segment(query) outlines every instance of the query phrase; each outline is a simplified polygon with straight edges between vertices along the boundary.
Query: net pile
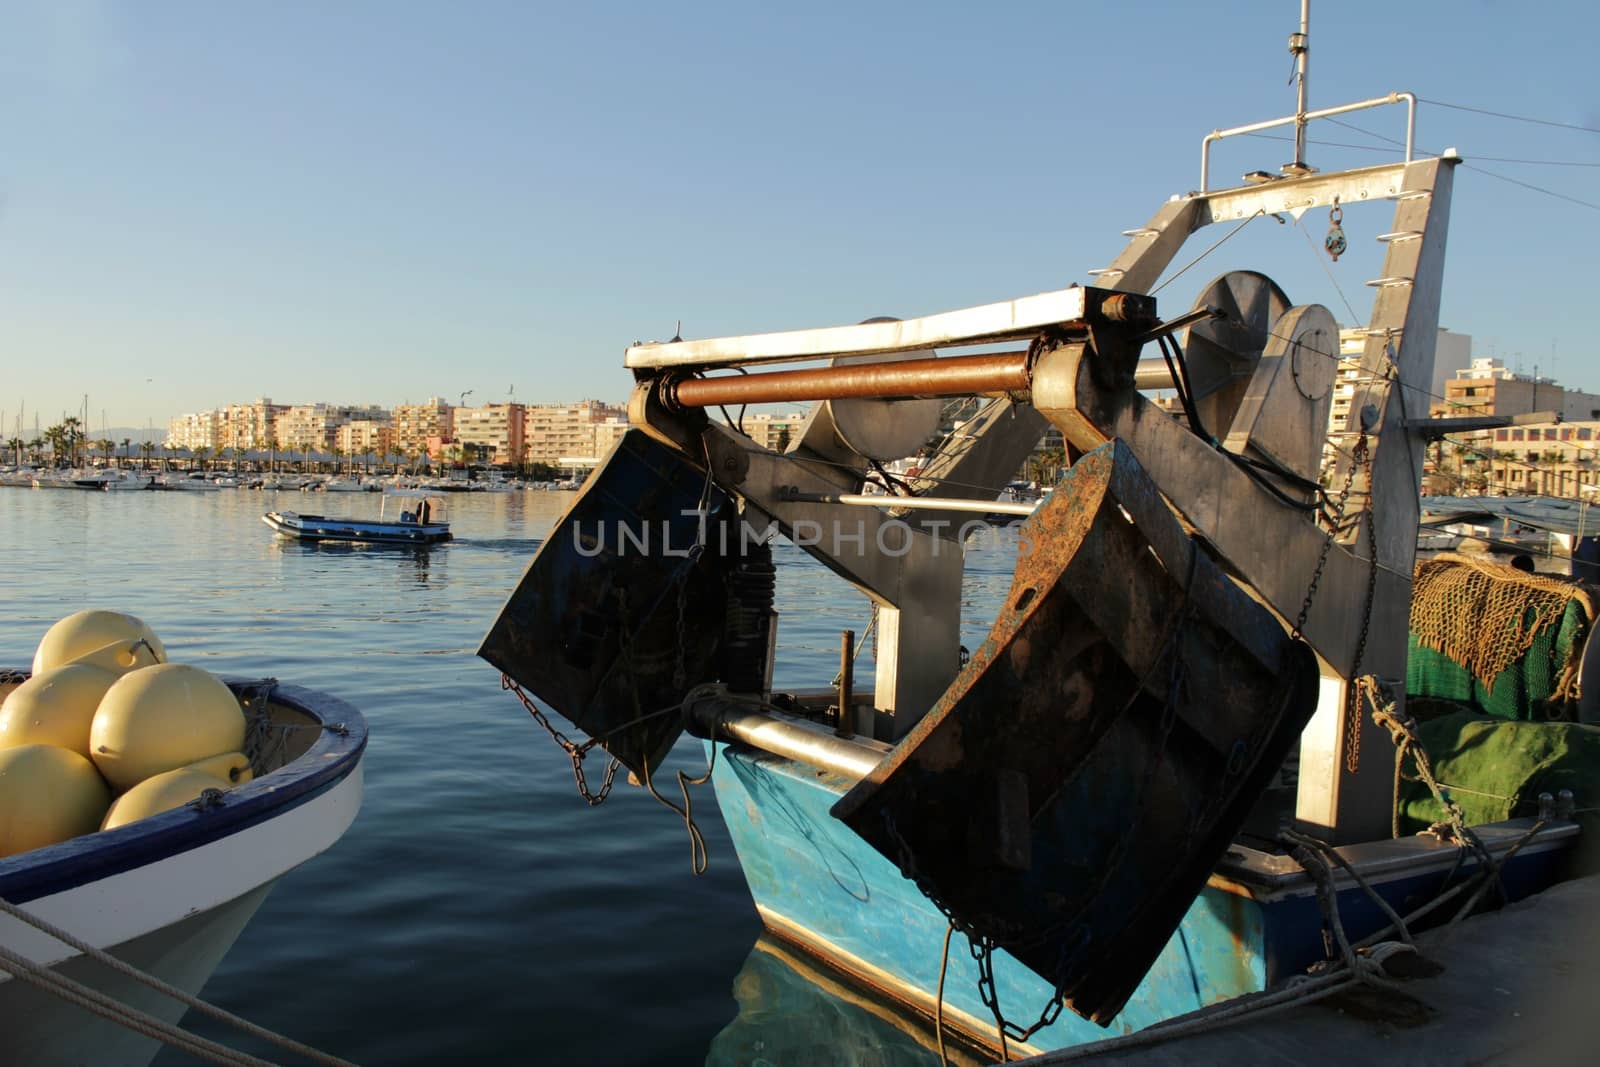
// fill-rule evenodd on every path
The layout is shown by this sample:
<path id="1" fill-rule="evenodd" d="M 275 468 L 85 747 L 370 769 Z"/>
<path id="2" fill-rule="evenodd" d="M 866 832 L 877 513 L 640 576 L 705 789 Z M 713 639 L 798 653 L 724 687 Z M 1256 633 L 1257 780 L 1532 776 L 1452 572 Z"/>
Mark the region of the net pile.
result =
<path id="1" fill-rule="evenodd" d="M 1409 627 L 1423 646 L 1442 652 L 1471 671 L 1492 692 L 1495 678 L 1531 650 L 1537 639 L 1559 623 L 1571 600 L 1581 599 L 1586 619 L 1592 621 L 1594 612 L 1587 593 L 1572 583 L 1518 570 L 1510 566 L 1448 555 L 1418 565 L 1414 585 Z"/>

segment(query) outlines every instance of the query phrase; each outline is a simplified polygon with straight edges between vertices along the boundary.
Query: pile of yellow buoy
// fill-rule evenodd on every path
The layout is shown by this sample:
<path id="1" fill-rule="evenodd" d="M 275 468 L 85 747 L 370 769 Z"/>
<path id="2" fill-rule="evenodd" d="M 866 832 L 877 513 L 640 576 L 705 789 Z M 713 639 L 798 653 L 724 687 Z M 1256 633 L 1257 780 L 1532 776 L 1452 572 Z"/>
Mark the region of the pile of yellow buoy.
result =
<path id="1" fill-rule="evenodd" d="M 226 790 L 253 777 L 242 751 L 247 724 L 238 702 L 225 683 L 200 668 L 167 662 L 163 643 L 141 619 L 115 611 L 89 610 L 70 615 L 50 627 L 36 650 L 30 678 L 11 692 L 0 706 L 0 858 L 103 829 L 109 829 L 184 805 L 209 789 Z"/>

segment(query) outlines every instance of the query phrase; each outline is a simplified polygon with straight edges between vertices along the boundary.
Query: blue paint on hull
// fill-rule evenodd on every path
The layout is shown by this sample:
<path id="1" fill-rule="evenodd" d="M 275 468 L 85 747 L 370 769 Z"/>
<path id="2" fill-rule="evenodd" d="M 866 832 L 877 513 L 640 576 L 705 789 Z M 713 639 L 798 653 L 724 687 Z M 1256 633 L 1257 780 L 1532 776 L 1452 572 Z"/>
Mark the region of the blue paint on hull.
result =
<path id="1" fill-rule="evenodd" d="M 828 813 L 831 806 L 852 782 L 775 756 L 719 745 L 713 775 L 718 799 L 754 898 L 771 927 L 892 996 L 931 1012 L 939 977 L 941 947 L 947 925 L 943 916 L 896 867 Z M 1039 1049 L 1064 1047 L 1138 1029 L 1218 1000 L 1265 987 L 1260 912 L 1250 900 L 1209 888 L 1200 895 L 1127 1006 L 1107 1030 L 1064 1010 L 1054 1023 L 1033 1036 L 1028 1044 Z M 977 993 L 978 970 L 962 935 L 952 938 L 944 995 L 947 1017 L 979 1028 L 978 1036 L 993 1041 L 993 1019 Z M 1000 1005 L 1008 1019 L 1030 1026 L 1051 998 L 1050 986 L 1008 955 L 998 952 L 993 963 Z"/>
<path id="2" fill-rule="evenodd" d="M 939 978 L 940 950 L 948 922 L 933 904 L 888 860 L 830 814 L 829 808 L 854 782 L 781 757 L 718 743 L 713 775 L 718 801 L 754 898 L 769 928 L 879 991 L 931 1014 Z M 1273 987 L 1324 957 L 1321 910 L 1310 884 L 1258 893 L 1214 879 L 1192 903 L 1181 924 L 1120 1014 L 1105 1029 L 1068 1011 L 1027 1042 L 1034 1049 L 1062 1048 L 1137 1030 L 1206 1005 Z M 944 997 L 946 1019 L 993 1045 L 995 1023 L 977 993 L 978 972 L 963 935 L 952 937 Z M 1052 996 L 1047 983 L 1005 953 L 996 953 L 994 969 L 1001 1008 L 1008 1020 L 1029 1027 Z M 1458 867 L 1395 871 L 1375 883 L 1380 894 L 1403 915 L 1469 875 L 1474 865 L 1467 861 Z M 1534 846 L 1505 865 L 1501 874 L 1510 900 L 1520 899 L 1556 882 L 1562 877 L 1562 849 Z M 1381 928 L 1388 922 L 1376 904 L 1359 889 L 1345 885 L 1338 894 L 1341 919 L 1350 938 L 1358 939 Z M 1446 920 L 1455 909 L 1447 904 L 1433 920 Z"/>

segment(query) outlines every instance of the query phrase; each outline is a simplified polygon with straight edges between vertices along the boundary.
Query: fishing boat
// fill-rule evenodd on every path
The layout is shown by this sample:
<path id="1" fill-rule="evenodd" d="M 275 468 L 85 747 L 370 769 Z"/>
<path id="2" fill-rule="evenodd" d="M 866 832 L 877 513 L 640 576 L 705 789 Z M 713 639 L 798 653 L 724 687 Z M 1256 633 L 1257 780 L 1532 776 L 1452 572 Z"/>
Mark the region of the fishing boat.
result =
<path id="1" fill-rule="evenodd" d="M 185 1005 L 103 965 L 23 919 L 11 908 L 54 926 L 191 995 L 198 993 L 279 878 L 332 846 L 351 824 L 360 806 L 367 727 L 359 710 L 329 695 L 269 680 L 228 679 L 251 725 L 246 748 L 256 777 L 243 785 L 170 811 L 0 860 L 0 949 L 47 970 L 47 976 L 72 980 L 114 1000 L 119 1017 L 137 1010 L 174 1025 L 185 1012 Z M 147 1064 L 162 1047 L 160 1042 L 70 1002 L 9 960 L 0 962 L 0 1029 L 5 1033 L 5 1061 L 33 1065 L 97 1064 L 118 1067 Z M 0 671 L 0 699 L 28 678 L 26 671 Z"/>
<path id="2" fill-rule="evenodd" d="M 1494 788 L 1503 810 L 1472 818 L 1427 768 L 1454 755 L 1422 719 L 1424 699 L 1482 696 L 1483 663 L 1417 665 L 1430 652 L 1523 626 L 1524 608 L 1540 597 L 1541 652 L 1558 667 L 1544 692 L 1501 681 L 1497 698 L 1521 702 L 1470 721 L 1486 738 L 1529 729 L 1592 750 L 1593 680 L 1580 668 L 1594 608 L 1571 587 L 1458 561 L 1415 566 L 1423 435 L 1482 429 L 1483 419 L 1418 419 L 1433 363 L 1456 153 L 1425 157 L 1414 150 L 1416 98 L 1406 91 L 1313 111 L 1304 98 L 1306 14 L 1302 16 L 1296 113 L 1204 135 L 1197 190 L 1168 199 L 1089 284 L 903 320 L 630 346 L 623 362 L 634 379 L 629 429 L 540 547 L 478 650 L 572 759 L 585 800 L 601 802 L 620 768 L 652 791 L 670 749 L 685 731 L 704 740 L 717 798 L 762 921 L 775 936 L 1002 1057 L 1081 1045 L 1344 983 L 1389 988 L 1395 958 L 1411 954 L 1410 927 L 1535 893 L 1571 872 L 1581 832 L 1572 798 L 1531 772 Z M 1340 352 L 1338 323 L 1323 305 L 1294 303 L 1265 273 L 1231 270 L 1171 315 L 1149 294 L 1197 232 L 1325 210 L 1329 255 L 1343 252 L 1359 211 L 1384 253 L 1347 420 L 1329 427 Z M 837 675 L 785 690 L 771 681 L 784 654 L 771 541 L 780 534 L 872 601 L 877 636 L 871 688 L 855 686 L 856 633 L 842 633 Z M 1050 427 L 1062 433 L 1071 467 L 1020 525 L 1014 580 L 981 647 L 961 647 L 963 539 Z M 1317 120 L 1381 107 L 1406 110 L 1403 160 L 1323 172 L 1306 163 L 1306 126 Z M 1218 140 L 1282 127 L 1294 130 L 1294 163 L 1219 188 L 1209 158 Z M 705 414 L 724 405 L 815 402 L 795 445 L 776 453 Z M 910 477 L 862 488 L 934 434 L 942 400 L 977 395 L 985 406 Z M 612 761 L 597 789 L 582 764 L 596 747 Z M 577 743 L 550 723 L 560 715 L 593 740 Z M 1337 455 L 1328 491 L 1319 484 L 1325 447 Z M 1177 393 L 1170 411 L 1145 394 Z"/>
<path id="3" fill-rule="evenodd" d="M 426 545 L 449 541 L 452 535 L 445 513 L 445 500 L 440 496 L 426 491 L 391 488 L 385 491 L 379 519 L 322 516 L 289 511 L 272 511 L 263 515 L 263 521 L 281 535 L 309 542 L 416 545 Z M 391 500 L 401 501 L 391 509 L 398 513 L 396 518 L 390 519 Z"/>

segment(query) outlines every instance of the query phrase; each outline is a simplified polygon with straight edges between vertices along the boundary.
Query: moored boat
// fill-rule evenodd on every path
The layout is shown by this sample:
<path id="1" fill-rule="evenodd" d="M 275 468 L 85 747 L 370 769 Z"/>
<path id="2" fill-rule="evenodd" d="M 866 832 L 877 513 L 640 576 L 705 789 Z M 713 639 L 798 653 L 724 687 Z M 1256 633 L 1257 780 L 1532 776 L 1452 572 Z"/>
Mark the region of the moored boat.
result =
<path id="1" fill-rule="evenodd" d="M 198 992 L 279 877 L 331 847 L 351 824 L 360 806 L 367 725 L 355 707 L 328 695 L 272 681 L 228 680 L 251 724 L 253 781 L 179 808 L 0 860 L 0 899 L 192 995 Z M 124 1067 L 148 1063 L 160 1049 L 160 1043 L 68 1002 L 0 967 L 0 1020 L 7 1062 L 41 1065 L 91 1064 Z M 11 914 L 0 914 L 0 947 L 170 1024 L 181 1018 L 185 1006 L 97 963 Z M 0 672 L 0 698 L 28 678 L 24 671 Z"/>
<path id="2" fill-rule="evenodd" d="M 1526 764 L 1496 769 L 1506 780 L 1448 779 L 1504 803 L 1468 817 L 1427 765 L 1461 758 L 1453 712 L 1419 724 L 1426 700 L 1468 698 L 1513 668 L 1541 678 L 1513 708 L 1472 707 L 1461 737 L 1539 736 L 1540 744 L 1595 753 L 1587 642 L 1595 614 L 1585 597 L 1511 574 L 1414 575 L 1423 430 L 1405 407 L 1431 380 L 1456 153 L 1424 158 L 1413 149 L 1415 96 L 1394 94 L 1219 131 L 1203 138 L 1199 190 L 1166 201 L 1090 285 L 907 319 L 744 336 L 634 344 L 624 359 L 636 382 L 628 431 L 539 550 L 479 649 L 542 726 L 552 708 L 594 740 L 556 738 L 576 761 L 595 744 L 647 786 L 684 730 L 705 740 L 711 781 L 759 912 L 770 931 L 1002 1054 L 1075 1046 L 1215 1008 L 1244 1011 L 1257 993 L 1303 989 L 1305 979 L 1380 984 L 1394 977 L 1377 960 L 1406 953 L 1410 927 L 1536 893 L 1571 873 L 1593 798 L 1564 796 Z M 1322 304 L 1295 304 L 1265 274 L 1232 270 L 1203 287 L 1189 309 L 1162 317 L 1150 291 L 1202 228 L 1328 210 L 1328 254 L 1346 251 L 1343 215 L 1383 203 L 1393 214 L 1369 227 L 1384 256 L 1347 420 L 1329 428 L 1340 353 L 1338 322 Z M 877 630 L 871 692 L 854 687 L 855 633 L 842 634 L 838 674 L 806 689 L 773 685 L 780 641 L 771 539 L 779 533 L 872 601 Z M 1050 426 L 1059 431 L 1074 463 L 1021 527 L 1014 580 L 981 647 L 962 648 L 962 514 L 986 511 Z M 1403 161 L 1323 172 L 1305 163 L 1305 126 L 1315 119 L 1392 105 L 1408 108 Z M 1519 638 L 1526 608 L 1541 619 L 1536 662 L 1439 665 L 1412 679 L 1407 644 L 1459 642 L 1444 624 L 1481 622 L 1470 587 Z M 1212 143 L 1279 127 L 1295 129 L 1295 162 L 1220 189 L 1209 181 Z M 918 404 L 972 395 L 990 398 L 904 485 L 865 495 L 885 464 L 928 439 Z M 719 406 L 816 401 L 797 442 L 778 453 L 705 416 Z M 1600 789 L 1600 764 L 1569 779 L 1585 791 Z M 1494 629 L 1476 644 L 1529 650 Z M 1425 432 L 1465 431 L 1472 421 L 1443 418 Z M 1172 411 L 1143 394 L 1177 392 Z M 1337 457 L 1322 491 L 1324 449 Z"/>

